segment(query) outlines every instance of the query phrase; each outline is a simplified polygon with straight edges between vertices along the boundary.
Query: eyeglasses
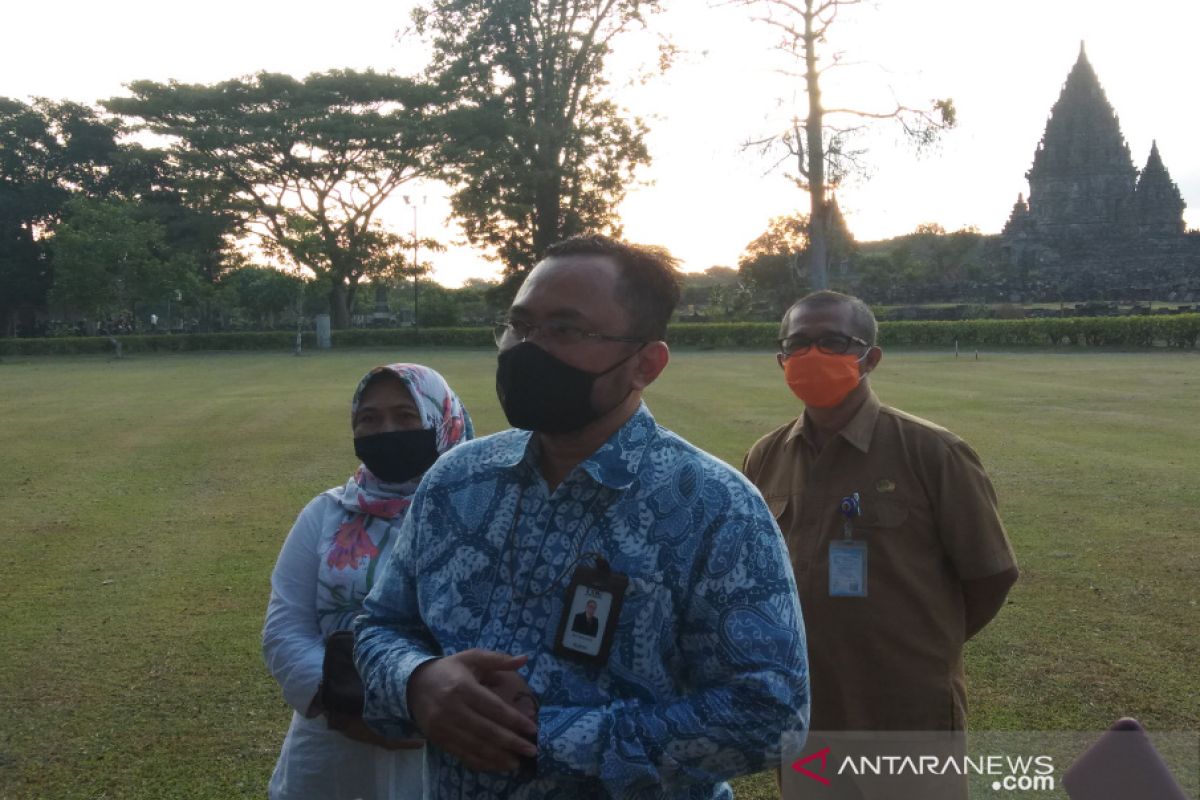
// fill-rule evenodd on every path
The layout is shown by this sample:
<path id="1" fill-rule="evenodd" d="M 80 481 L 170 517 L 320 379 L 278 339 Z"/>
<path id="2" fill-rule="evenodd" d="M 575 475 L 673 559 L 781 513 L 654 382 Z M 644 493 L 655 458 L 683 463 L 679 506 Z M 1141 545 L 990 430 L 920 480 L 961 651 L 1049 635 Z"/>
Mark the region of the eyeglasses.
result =
<path id="1" fill-rule="evenodd" d="M 576 345 L 586 341 L 602 341 L 646 344 L 648 340 L 638 337 L 608 335 L 589 331 L 569 324 L 552 322 L 536 325 L 519 321 L 512 320 L 495 325 L 493 332 L 496 344 L 501 347 L 528 340 L 536 333 L 544 343 L 559 346 Z"/>
<path id="2" fill-rule="evenodd" d="M 819 352 L 832 355 L 839 355 L 844 354 L 854 345 L 869 347 L 869 343 L 861 338 L 838 333 L 826 333 L 814 339 L 801 334 L 794 335 L 778 340 L 778 345 L 781 353 L 786 357 L 795 354 L 806 354 L 815 343 Z"/>

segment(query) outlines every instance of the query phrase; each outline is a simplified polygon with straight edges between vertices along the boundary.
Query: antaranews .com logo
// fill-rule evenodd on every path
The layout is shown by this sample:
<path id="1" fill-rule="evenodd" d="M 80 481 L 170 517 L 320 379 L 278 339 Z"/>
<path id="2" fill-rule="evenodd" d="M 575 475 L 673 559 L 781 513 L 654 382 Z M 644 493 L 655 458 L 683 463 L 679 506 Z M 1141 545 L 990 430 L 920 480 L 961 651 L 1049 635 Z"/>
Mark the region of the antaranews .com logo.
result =
<path id="1" fill-rule="evenodd" d="M 781 773 L 781 795 L 788 800 L 841 800 L 846 797 L 874 800 L 999 800 L 1065 800 L 1067 795 L 1117 797 L 1130 800 L 1183 800 L 1200 797 L 1200 731 L 1156 732 L 1152 737 L 1135 722 L 1122 720 L 1107 731 L 942 731 L 808 731 L 804 737 L 784 737 L 779 744 L 785 766 Z"/>
<path id="2" fill-rule="evenodd" d="M 1053 791 L 1056 786 L 1053 757 L 1049 755 L 1024 756 L 996 755 L 971 756 L 907 755 L 845 755 L 839 759 L 832 754 L 832 747 L 826 747 L 791 763 L 792 771 L 828 787 L 832 782 L 830 775 L 877 778 L 896 777 L 984 776 L 992 778 L 991 788 L 996 791 Z"/>

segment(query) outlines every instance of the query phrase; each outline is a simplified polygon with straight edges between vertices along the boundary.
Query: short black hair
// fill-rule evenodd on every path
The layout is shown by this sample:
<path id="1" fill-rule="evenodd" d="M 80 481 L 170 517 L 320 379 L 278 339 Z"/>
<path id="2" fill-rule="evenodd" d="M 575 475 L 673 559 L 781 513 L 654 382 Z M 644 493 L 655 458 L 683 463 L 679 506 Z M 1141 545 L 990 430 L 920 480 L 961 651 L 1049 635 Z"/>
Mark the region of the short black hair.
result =
<path id="1" fill-rule="evenodd" d="M 654 340 L 665 340 L 668 323 L 680 298 L 680 279 L 676 267 L 678 260 L 662 247 L 626 243 L 603 235 L 594 234 L 571 237 L 547 248 L 545 258 L 585 255 L 607 256 L 613 259 L 620 271 L 621 282 L 616 296 L 632 320 L 633 328 L 628 334 Z"/>
<path id="2" fill-rule="evenodd" d="M 878 324 L 875 316 L 868 305 L 857 297 L 830 290 L 822 290 L 805 295 L 790 306 L 783 316 L 780 327 L 780 339 L 788 336 L 788 321 L 793 311 L 799 308 L 820 308 L 846 304 L 851 310 L 851 330 L 847 332 L 866 341 L 871 347 L 877 344 Z"/>

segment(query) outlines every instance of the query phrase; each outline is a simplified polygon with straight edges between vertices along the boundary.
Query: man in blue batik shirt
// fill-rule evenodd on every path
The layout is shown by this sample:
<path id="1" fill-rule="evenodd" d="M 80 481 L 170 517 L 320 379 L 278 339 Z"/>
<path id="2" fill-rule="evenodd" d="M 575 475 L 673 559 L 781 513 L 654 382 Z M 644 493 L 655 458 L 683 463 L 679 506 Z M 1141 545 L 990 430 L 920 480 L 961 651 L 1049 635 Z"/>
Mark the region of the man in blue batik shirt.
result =
<path id="1" fill-rule="evenodd" d="M 392 554 L 357 623 L 356 660 L 365 685 L 365 721 L 389 737 L 427 737 L 426 798 L 732 798 L 726 779 L 779 766 L 781 740 L 797 746 L 807 726 L 809 703 L 804 629 L 784 540 L 760 495 L 738 472 L 656 424 L 640 397 L 667 365 L 666 324 L 680 295 L 672 261 L 665 253 L 596 236 L 571 239 L 554 246 L 526 279 L 498 333 L 497 393 L 512 429 L 453 448 L 425 475 Z M 572 657 L 570 622 L 589 596 L 600 601 L 599 632 L 585 658 Z M 604 585 L 588 594 L 577 591 L 581 582 Z"/>

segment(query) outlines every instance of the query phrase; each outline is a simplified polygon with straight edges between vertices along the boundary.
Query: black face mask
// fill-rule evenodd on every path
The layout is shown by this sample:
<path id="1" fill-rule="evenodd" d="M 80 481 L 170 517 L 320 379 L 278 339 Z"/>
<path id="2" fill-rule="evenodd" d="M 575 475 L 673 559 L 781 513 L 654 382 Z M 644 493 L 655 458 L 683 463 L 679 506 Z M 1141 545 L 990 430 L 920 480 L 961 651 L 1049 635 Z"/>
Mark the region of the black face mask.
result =
<path id="1" fill-rule="evenodd" d="M 598 411 L 591 406 L 592 387 L 597 379 L 611 372 L 634 356 L 636 351 L 600 373 L 591 373 L 567 364 L 531 342 L 522 342 L 499 354 L 496 383 L 498 397 L 510 426 L 552 435 L 562 434 L 580 430 L 612 410 Z"/>
<path id="2" fill-rule="evenodd" d="M 404 483 L 422 474 L 432 466 L 439 456 L 436 446 L 436 432 L 431 429 L 391 431 L 354 438 L 355 453 L 371 473 L 382 481 L 389 483 Z"/>

